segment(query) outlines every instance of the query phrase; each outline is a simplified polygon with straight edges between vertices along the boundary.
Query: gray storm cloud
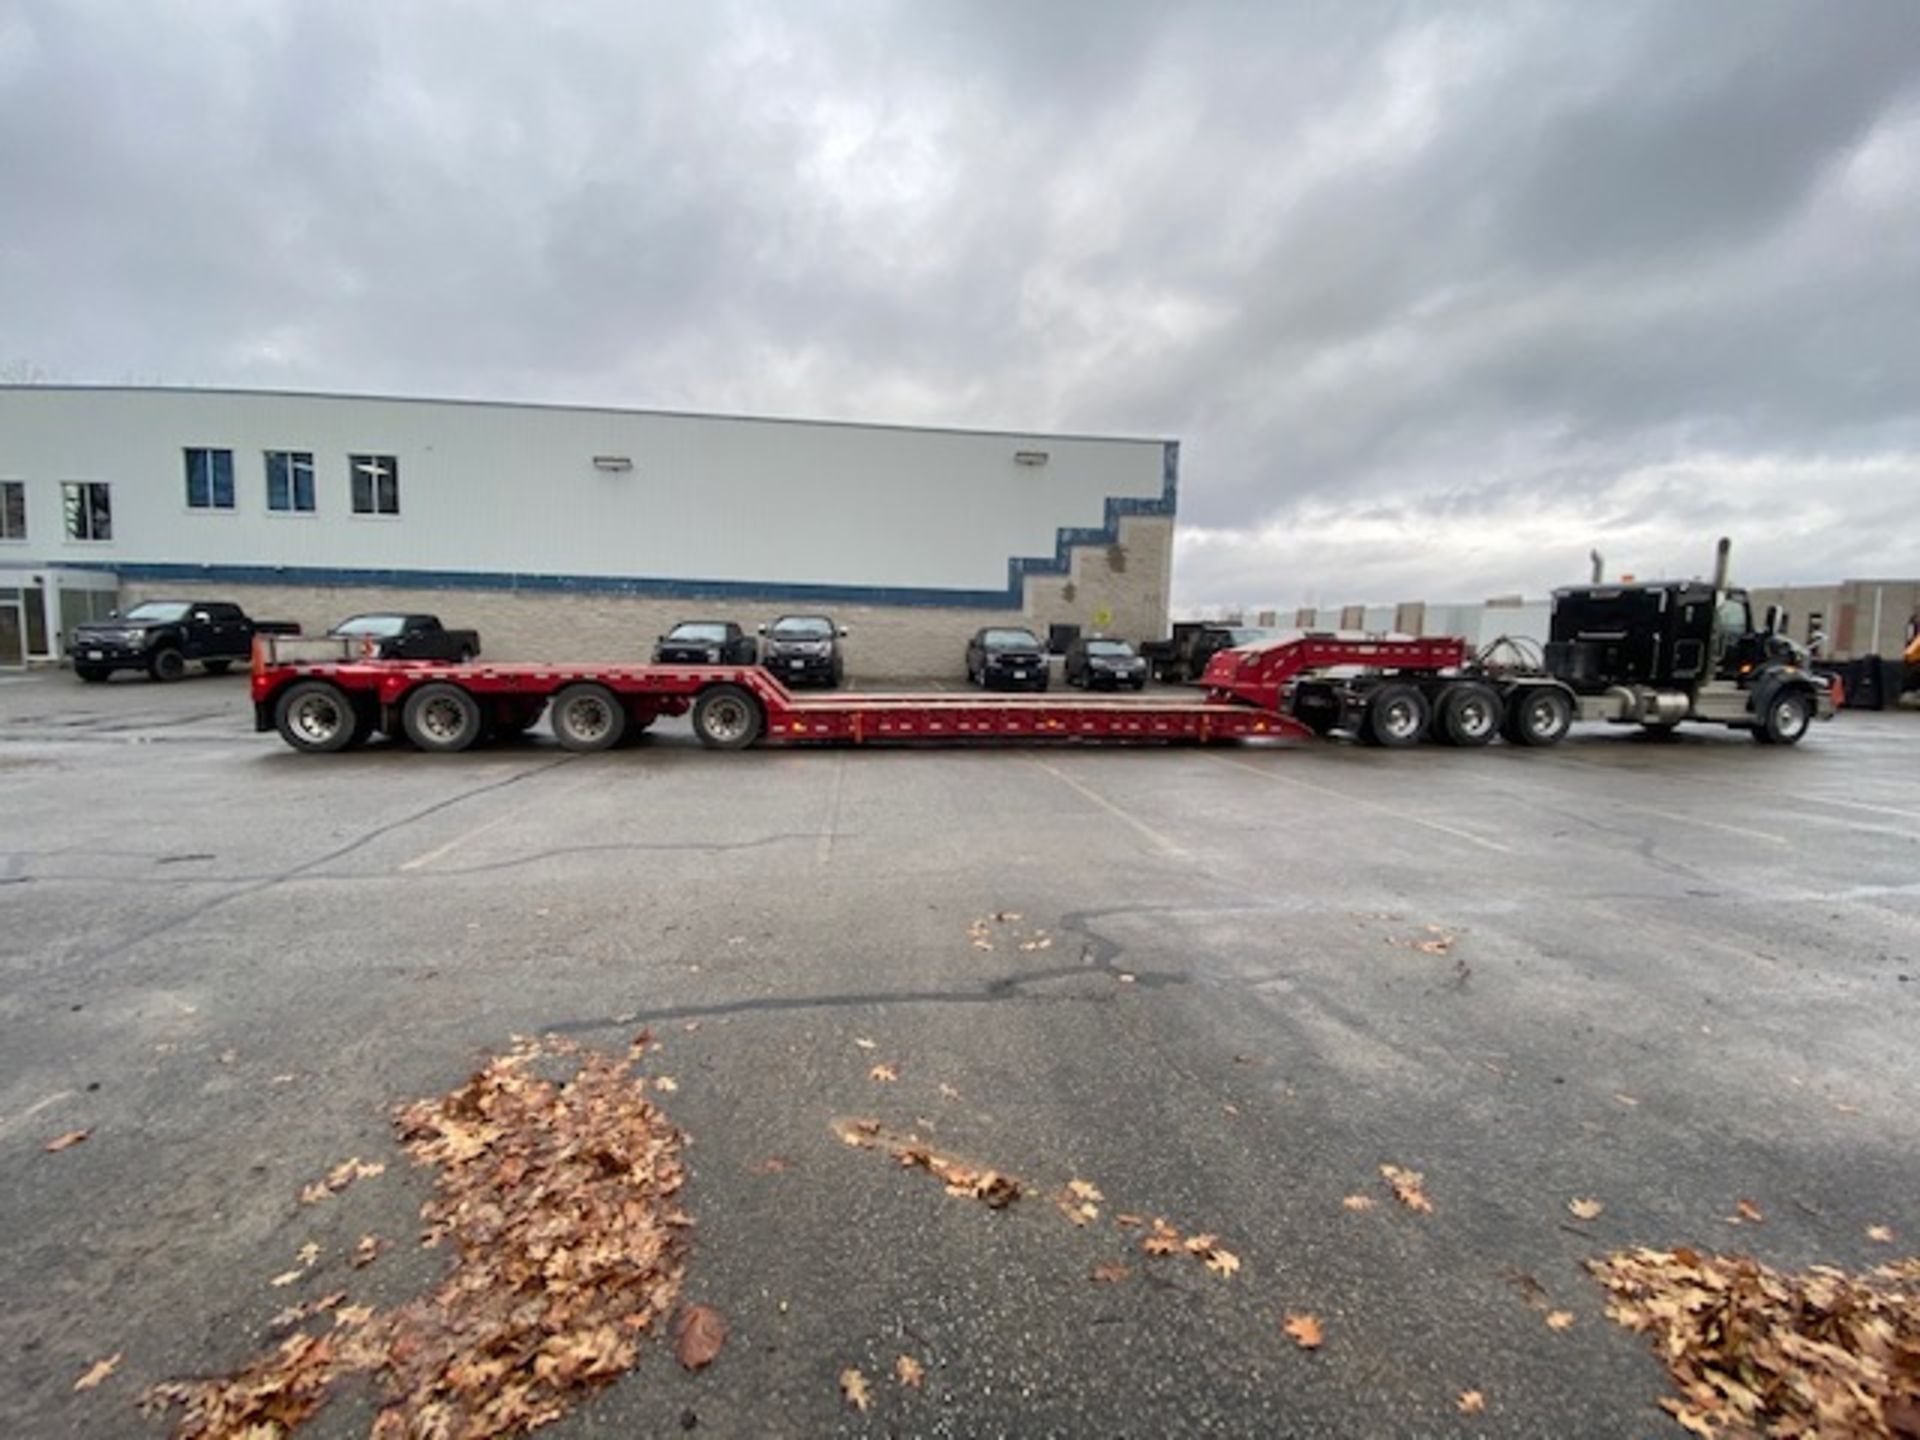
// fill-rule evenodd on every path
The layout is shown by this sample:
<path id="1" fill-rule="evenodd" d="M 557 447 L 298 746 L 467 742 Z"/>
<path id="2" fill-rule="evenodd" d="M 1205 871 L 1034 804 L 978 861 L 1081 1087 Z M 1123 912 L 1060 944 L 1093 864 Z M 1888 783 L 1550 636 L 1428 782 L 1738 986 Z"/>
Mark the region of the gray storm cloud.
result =
<path id="1" fill-rule="evenodd" d="M 1573 5 L 722 4 L 703 7 L 62 3 L 0 7 L 0 367 L 19 376 L 384 391 L 1179 436 L 1187 447 L 1176 597 L 1185 604 L 1457 596 L 1542 587 L 1579 575 L 1590 545 L 1637 570 L 1699 570 L 1715 533 L 1739 536 L 1742 572 L 1756 581 L 1920 572 L 1920 323 L 1920 8 L 1907 1 Z"/>

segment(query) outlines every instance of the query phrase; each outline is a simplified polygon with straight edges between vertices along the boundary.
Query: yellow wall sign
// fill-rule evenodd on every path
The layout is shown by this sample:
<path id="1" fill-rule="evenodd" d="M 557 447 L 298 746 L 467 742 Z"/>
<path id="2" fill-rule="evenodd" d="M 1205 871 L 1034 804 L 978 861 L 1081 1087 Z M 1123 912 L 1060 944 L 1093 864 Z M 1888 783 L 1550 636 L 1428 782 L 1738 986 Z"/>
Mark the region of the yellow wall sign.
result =
<path id="1" fill-rule="evenodd" d="M 1092 617 L 1093 624 L 1097 627 L 1105 627 L 1112 624 L 1113 616 L 1111 609 L 1106 606 L 1095 610 Z"/>

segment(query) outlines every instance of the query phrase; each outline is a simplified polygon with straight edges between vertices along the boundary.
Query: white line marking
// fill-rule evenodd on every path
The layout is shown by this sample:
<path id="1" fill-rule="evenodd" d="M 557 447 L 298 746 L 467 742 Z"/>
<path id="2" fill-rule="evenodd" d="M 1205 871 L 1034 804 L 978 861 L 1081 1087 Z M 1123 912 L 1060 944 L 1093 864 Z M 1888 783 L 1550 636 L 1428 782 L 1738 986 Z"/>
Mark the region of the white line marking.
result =
<path id="1" fill-rule="evenodd" d="M 1786 837 L 1766 832 L 1704 819 L 1628 802 L 1615 800 L 1608 802 L 1617 807 L 1636 811 L 1676 823 L 1710 828 L 1741 837 L 1752 838 L 1783 846 L 1790 846 L 1792 842 Z"/>
<path id="2" fill-rule="evenodd" d="M 528 811 L 567 793 L 583 788 L 588 783 L 604 784 L 604 778 L 595 773 L 553 792 L 540 795 L 510 809 L 498 816 L 452 838 L 441 845 L 413 857 L 397 867 L 399 872 L 414 872 L 428 867 L 474 839 L 524 815 Z"/>
<path id="3" fill-rule="evenodd" d="M 1396 808 L 1274 772 L 1264 768 L 1214 755 L 1202 753 L 1201 757 L 1214 763 L 1250 773 L 1275 783 L 1293 786 L 1337 799 L 1343 803 L 1379 812 L 1434 831 L 1447 834 L 1499 853 L 1512 853 L 1509 847 L 1470 832 L 1417 816 Z"/>
<path id="4" fill-rule="evenodd" d="M 840 813 L 846 764 L 845 753 L 841 752 L 835 755 L 827 810 L 816 846 L 816 864 L 821 867 L 827 866 L 831 860 Z"/>
<path id="5" fill-rule="evenodd" d="M 1070 775 L 1035 757 L 1027 756 L 1032 763 L 1128 825 L 1162 851 L 1172 857 L 1187 859 L 1188 852 L 1163 834 Z"/>
<path id="6" fill-rule="evenodd" d="M 1793 799 L 1802 803 L 1811 803 L 1858 810 L 1907 818 L 1920 818 L 1920 811 L 1812 796 L 1792 796 Z"/>

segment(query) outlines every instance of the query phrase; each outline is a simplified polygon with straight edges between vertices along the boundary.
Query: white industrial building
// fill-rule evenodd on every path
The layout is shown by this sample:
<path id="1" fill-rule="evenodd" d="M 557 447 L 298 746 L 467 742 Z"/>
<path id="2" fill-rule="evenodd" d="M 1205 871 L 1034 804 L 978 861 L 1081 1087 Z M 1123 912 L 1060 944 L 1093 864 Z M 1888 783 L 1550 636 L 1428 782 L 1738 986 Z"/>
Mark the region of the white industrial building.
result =
<path id="1" fill-rule="evenodd" d="M 825 611 L 850 627 L 849 668 L 862 677 L 958 674 L 966 636 L 984 624 L 1071 625 L 1140 640 L 1165 631 L 1179 450 L 1171 441 L 961 431 L 552 406 L 249 391 L 29 386 L 0 388 L 0 665 L 59 659 L 62 634 L 80 619 L 145 597 L 232 598 L 258 618 L 295 620 L 315 632 L 360 609 L 422 609 L 480 631 L 491 659 L 644 659 L 656 634 L 680 618 L 734 618 L 750 628 L 788 610 Z"/>

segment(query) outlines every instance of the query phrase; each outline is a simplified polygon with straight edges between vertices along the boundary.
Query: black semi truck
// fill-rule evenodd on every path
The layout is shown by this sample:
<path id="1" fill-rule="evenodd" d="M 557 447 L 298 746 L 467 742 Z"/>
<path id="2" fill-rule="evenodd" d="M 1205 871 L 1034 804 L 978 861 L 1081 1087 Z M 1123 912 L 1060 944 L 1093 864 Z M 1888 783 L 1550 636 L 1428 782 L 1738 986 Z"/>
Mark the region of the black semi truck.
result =
<path id="1" fill-rule="evenodd" d="M 1772 611 L 1756 627 L 1747 591 L 1728 585 L 1730 542 L 1720 541 L 1712 583 L 1696 580 L 1567 587 L 1554 591 L 1549 637 L 1543 653 L 1496 641 L 1458 673 L 1422 679 L 1372 672 L 1300 682 L 1292 691 L 1290 711 L 1321 734 L 1344 729 L 1376 744 L 1413 744 L 1431 729 L 1452 744 L 1481 744 L 1498 730 L 1521 744 L 1553 744 L 1576 719 L 1636 725 L 1666 733 L 1686 721 L 1745 729 L 1764 744 L 1793 745 L 1803 738 L 1814 719 L 1831 719 L 1837 703 L 1833 678 L 1815 672 L 1805 651 L 1783 633 L 1784 616 Z"/>

